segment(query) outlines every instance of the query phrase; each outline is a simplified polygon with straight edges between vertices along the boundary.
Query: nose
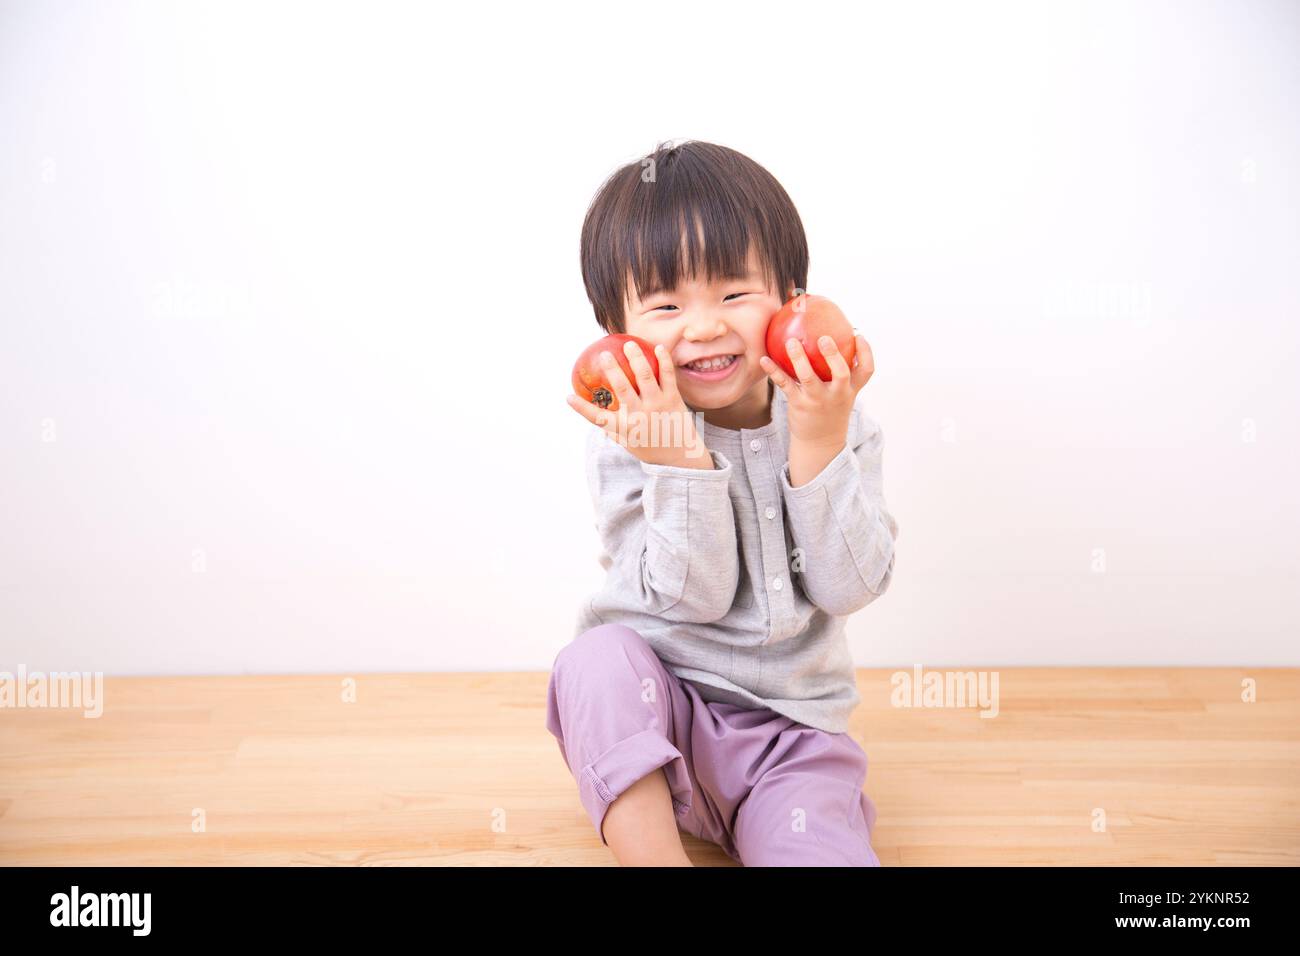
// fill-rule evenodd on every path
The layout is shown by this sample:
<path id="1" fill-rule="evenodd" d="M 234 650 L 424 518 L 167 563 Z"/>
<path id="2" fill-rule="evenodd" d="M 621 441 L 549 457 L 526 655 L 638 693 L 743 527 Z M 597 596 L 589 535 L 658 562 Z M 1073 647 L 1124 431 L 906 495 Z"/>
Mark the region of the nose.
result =
<path id="1" fill-rule="evenodd" d="M 683 337 L 690 342 L 705 342 L 725 335 L 728 330 L 726 323 L 719 318 L 700 317 L 688 323 L 683 332 Z"/>

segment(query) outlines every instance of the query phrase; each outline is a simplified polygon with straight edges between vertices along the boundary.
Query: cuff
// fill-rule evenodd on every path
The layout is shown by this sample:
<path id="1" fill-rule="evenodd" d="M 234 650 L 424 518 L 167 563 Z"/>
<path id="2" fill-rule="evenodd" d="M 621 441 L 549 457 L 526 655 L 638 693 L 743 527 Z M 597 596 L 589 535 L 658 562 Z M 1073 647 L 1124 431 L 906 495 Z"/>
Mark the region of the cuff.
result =
<path id="1" fill-rule="evenodd" d="M 730 478 L 732 466 L 728 459 L 720 452 L 709 451 L 714 465 L 713 469 L 703 469 L 686 466 L 679 466 L 641 463 L 642 471 L 648 476 L 678 477 L 708 481 L 726 481 Z"/>
<path id="2" fill-rule="evenodd" d="M 823 486 L 833 481 L 837 475 L 851 478 L 853 482 L 859 481 L 860 463 L 847 441 L 844 448 L 826 464 L 822 471 L 806 484 L 796 487 L 791 484 L 788 460 L 783 466 L 780 472 L 780 478 L 783 495 L 788 498 L 800 498 L 814 493 Z M 850 469 L 847 473 L 842 474 L 842 469 Z"/>
<path id="3" fill-rule="evenodd" d="M 669 785 L 674 811 L 679 816 L 685 816 L 691 809 L 692 791 L 683 755 L 659 729 L 638 732 L 621 740 L 582 769 L 578 775 L 580 798 L 604 845 L 609 846 L 603 834 L 603 821 L 609 805 L 634 783 L 651 772 L 663 766 Z"/>

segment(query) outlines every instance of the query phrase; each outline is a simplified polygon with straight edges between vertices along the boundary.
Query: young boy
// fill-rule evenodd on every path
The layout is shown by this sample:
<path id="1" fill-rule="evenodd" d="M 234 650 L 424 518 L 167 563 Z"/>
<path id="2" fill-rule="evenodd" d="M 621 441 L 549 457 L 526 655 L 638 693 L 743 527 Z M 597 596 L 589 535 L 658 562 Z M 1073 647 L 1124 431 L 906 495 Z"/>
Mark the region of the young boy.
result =
<path id="1" fill-rule="evenodd" d="M 591 422 L 586 465 L 607 581 L 581 612 L 572 642 L 557 654 L 549 683 L 547 720 L 598 833 L 623 865 L 689 865 L 677 830 L 717 843 L 743 865 L 880 865 L 869 841 L 877 810 L 863 791 L 867 756 L 846 729 L 859 698 L 844 629 L 846 617 L 884 593 L 892 577 L 897 526 L 882 497 L 882 430 L 860 409 L 857 397 L 873 371 L 872 354 L 860 335 L 851 365 L 827 336 L 819 343 L 834 379 L 822 382 L 795 340 L 786 344 L 797 378 L 786 376 L 764 352 L 767 323 L 784 302 L 806 288 L 808 247 L 798 212 L 776 178 L 746 156 L 722 146 L 690 140 L 620 168 L 602 185 L 587 213 L 581 239 L 582 273 L 600 327 L 641 337 L 654 347 L 659 377 L 633 342 L 625 350 L 636 377 L 636 390 L 611 359 L 604 367 L 619 406 L 613 412 L 571 394 L 569 404 Z M 657 417 L 677 428 L 628 427 Z"/>

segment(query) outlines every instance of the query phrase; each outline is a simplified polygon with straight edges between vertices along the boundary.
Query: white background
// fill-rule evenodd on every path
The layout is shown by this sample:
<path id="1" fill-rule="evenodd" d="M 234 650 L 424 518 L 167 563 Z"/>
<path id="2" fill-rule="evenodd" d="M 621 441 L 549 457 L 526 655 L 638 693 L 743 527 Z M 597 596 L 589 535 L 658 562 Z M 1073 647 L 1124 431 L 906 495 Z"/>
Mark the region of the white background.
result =
<path id="1" fill-rule="evenodd" d="M 1245 0 L 1214 3 L 916 5 L 710 3 L 454 5 L 3 3 L 0 22 L 0 670 L 99 670 L 121 674 L 548 669 L 601 573 L 581 459 L 587 424 L 564 404 L 573 357 L 599 334 L 581 284 L 577 255 L 581 217 L 602 178 L 666 139 L 702 138 L 738 148 L 771 170 L 798 204 L 811 245 L 810 288 L 837 301 L 873 345 L 878 371 L 866 388 L 885 439 L 885 492 L 901 528 L 892 590 L 848 623 L 859 665 L 1300 664 L 1300 424 L 1300 4 Z"/>

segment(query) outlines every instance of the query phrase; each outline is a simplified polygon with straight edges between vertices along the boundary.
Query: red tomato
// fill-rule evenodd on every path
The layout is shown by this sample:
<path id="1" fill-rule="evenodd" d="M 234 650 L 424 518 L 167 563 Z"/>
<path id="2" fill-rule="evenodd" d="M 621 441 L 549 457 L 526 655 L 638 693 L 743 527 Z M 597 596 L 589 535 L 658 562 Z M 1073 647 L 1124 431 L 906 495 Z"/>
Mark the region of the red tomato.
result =
<path id="1" fill-rule="evenodd" d="M 618 408 L 618 400 L 610 386 L 600 362 L 600 352 L 609 351 L 618 363 L 633 389 L 639 393 L 635 373 L 628 358 L 624 352 L 624 344 L 630 340 L 637 343 L 659 382 L 659 365 L 652 345 L 644 339 L 626 334 L 614 333 L 594 342 L 583 351 L 574 366 L 572 373 L 572 383 L 574 391 L 578 396 L 601 407 L 615 412 Z"/>
<path id="2" fill-rule="evenodd" d="M 789 300 L 770 319 L 766 335 L 767 355 L 790 377 L 796 378 L 796 373 L 785 346 L 786 339 L 794 338 L 799 341 L 813 369 L 823 381 L 831 381 L 832 373 L 817 341 L 822 334 L 831 336 L 848 365 L 852 368 L 856 349 L 855 334 L 852 326 L 839 308 L 826 297 L 804 293 Z"/>

